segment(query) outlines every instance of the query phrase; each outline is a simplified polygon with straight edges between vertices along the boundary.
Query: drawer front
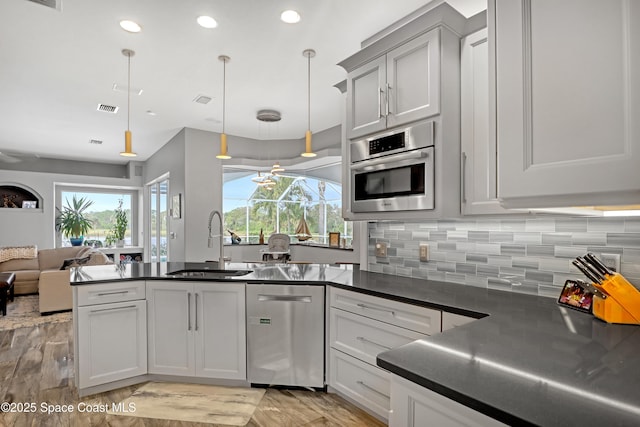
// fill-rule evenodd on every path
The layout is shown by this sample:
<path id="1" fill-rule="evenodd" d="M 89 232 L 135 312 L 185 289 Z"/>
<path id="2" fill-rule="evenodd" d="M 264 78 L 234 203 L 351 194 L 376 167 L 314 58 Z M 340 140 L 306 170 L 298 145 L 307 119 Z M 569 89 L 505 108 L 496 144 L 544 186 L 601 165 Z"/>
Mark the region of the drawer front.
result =
<path id="1" fill-rule="evenodd" d="M 370 365 L 332 348 L 330 354 L 330 384 L 334 389 L 359 403 L 372 412 L 387 420 L 389 416 L 390 402 L 390 380 L 391 374 L 377 367 Z"/>
<path id="2" fill-rule="evenodd" d="M 117 282 L 101 284 L 77 286 L 77 290 L 78 306 L 101 304 L 145 299 L 145 281 L 128 281 L 126 282 Z"/>
<path id="3" fill-rule="evenodd" d="M 376 357 L 378 353 L 388 350 L 425 337 L 427 335 L 371 319 L 335 308 L 330 309 L 330 346 L 373 365 L 376 365 Z"/>
<path id="4" fill-rule="evenodd" d="M 359 293 L 335 288 L 330 288 L 331 300 L 331 306 L 337 308 L 417 332 L 427 335 L 430 335 L 441 332 L 441 311 L 431 309 Z"/>

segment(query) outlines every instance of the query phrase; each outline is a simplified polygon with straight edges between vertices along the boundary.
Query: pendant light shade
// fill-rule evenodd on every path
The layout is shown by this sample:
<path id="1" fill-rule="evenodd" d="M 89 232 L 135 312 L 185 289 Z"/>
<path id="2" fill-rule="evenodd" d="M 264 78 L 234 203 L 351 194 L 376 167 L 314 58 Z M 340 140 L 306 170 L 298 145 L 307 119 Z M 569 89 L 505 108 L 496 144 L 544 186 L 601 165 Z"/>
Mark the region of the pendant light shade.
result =
<path id="1" fill-rule="evenodd" d="M 227 147 L 227 136 L 225 132 L 225 124 L 226 102 L 226 64 L 230 61 L 230 57 L 225 55 L 221 55 L 217 58 L 223 62 L 223 99 L 222 122 L 222 132 L 220 136 L 220 153 L 215 158 L 226 160 L 224 159 L 229 159 L 232 157 L 228 154 Z"/>
<path id="2" fill-rule="evenodd" d="M 138 154 L 132 151 L 132 135 L 130 129 L 130 105 L 131 89 L 130 91 L 131 83 L 130 85 L 131 77 L 131 57 L 135 55 L 135 51 L 128 49 L 123 49 L 122 52 L 123 55 L 127 56 L 128 60 L 128 67 L 127 100 L 127 129 L 125 132 L 125 147 L 124 151 L 120 152 L 121 156 L 130 157 L 134 157 Z"/>
<path id="3" fill-rule="evenodd" d="M 315 56 L 316 52 L 312 49 L 307 49 L 303 51 L 303 56 L 307 57 L 308 67 L 308 123 L 307 130 L 305 134 L 305 152 L 300 155 L 306 157 L 314 157 L 317 155 L 312 150 L 312 133 L 310 129 L 310 96 L 310 85 L 311 87 L 310 78 L 310 59 Z"/>

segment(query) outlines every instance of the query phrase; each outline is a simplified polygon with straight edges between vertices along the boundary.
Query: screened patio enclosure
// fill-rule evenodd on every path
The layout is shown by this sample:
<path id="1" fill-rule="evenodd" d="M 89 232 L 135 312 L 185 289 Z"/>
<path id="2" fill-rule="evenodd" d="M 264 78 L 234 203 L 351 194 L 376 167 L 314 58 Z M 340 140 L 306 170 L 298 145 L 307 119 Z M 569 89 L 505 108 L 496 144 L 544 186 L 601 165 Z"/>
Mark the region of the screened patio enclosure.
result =
<path id="1" fill-rule="evenodd" d="M 312 236 L 306 243 L 329 244 L 329 232 L 339 232 L 341 236 L 350 247 L 352 238 L 352 224 L 343 220 L 341 213 L 342 196 L 340 184 L 315 178 L 291 175 L 279 175 L 271 178 L 276 182 L 272 188 L 259 185 L 251 180 L 255 175 L 234 177 L 225 181 L 223 192 L 224 225 L 227 230 L 232 231 L 242 238 L 242 243 L 258 243 L 261 228 L 267 241 L 269 235 L 281 232 L 290 236 L 292 243 L 298 243 L 296 236 L 296 228 L 301 218 L 305 219 Z M 229 233 L 225 239 L 230 242 Z"/>

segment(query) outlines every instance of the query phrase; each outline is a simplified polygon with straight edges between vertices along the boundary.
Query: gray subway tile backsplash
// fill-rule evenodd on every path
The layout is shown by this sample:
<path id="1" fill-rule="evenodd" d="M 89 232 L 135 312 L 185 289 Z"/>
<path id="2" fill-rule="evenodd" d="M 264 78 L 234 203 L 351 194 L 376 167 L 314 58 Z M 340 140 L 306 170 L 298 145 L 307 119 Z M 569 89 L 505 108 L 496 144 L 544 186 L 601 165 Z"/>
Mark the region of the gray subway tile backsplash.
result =
<path id="1" fill-rule="evenodd" d="M 373 222 L 368 224 L 369 238 L 368 259 L 370 271 L 396 275 L 464 284 L 470 286 L 502 290 L 557 298 L 562 286 L 567 279 L 583 278 L 582 274 L 570 263 L 574 258 L 587 252 L 620 254 L 623 275 L 636 286 L 640 286 L 640 218 L 585 218 L 545 217 L 541 218 L 488 218 L 415 222 Z M 375 244 L 380 242 L 388 243 L 388 258 L 375 257 Z M 430 261 L 424 262 L 419 260 L 419 244 L 430 244 Z"/>

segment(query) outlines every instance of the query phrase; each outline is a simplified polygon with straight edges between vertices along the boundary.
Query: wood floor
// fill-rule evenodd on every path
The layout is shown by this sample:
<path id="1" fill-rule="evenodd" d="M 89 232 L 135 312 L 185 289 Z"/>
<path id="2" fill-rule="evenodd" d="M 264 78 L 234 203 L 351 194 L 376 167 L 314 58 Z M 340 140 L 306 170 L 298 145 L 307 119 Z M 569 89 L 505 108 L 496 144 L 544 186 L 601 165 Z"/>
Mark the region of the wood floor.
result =
<path id="1" fill-rule="evenodd" d="M 72 413 L 54 413 L 49 415 L 42 411 L 42 404 L 78 406 L 79 402 L 99 401 L 104 404 L 117 403 L 129 397 L 140 385 L 125 388 L 80 399 L 74 385 L 72 327 L 70 322 L 64 322 L 0 331 L 0 402 L 36 403 L 36 411 L 32 413 L 0 413 L 0 426 L 158 426 L 162 427 L 185 426 L 213 426 L 212 424 L 192 423 L 96 413 L 81 413 L 76 410 Z M 385 426 L 381 422 L 336 395 L 309 391 L 268 389 L 247 425 L 251 427 L 318 426 L 356 427 Z"/>

